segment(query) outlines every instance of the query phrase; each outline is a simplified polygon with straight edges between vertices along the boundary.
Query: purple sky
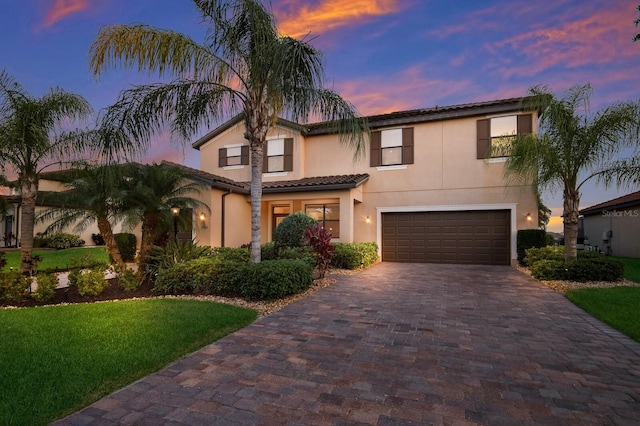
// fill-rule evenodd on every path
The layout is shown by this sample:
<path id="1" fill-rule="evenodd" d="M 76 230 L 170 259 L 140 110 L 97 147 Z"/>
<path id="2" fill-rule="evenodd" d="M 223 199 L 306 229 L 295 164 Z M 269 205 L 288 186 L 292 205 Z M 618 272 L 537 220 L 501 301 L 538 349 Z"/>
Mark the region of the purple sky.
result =
<path id="1" fill-rule="evenodd" d="M 311 37 L 313 44 L 324 52 L 328 83 L 354 104 L 365 115 L 409 109 L 490 100 L 524 95 L 531 85 L 546 85 L 559 95 L 572 85 L 591 83 L 595 89 L 591 107 L 595 111 L 614 102 L 639 99 L 640 44 L 631 41 L 637 30 L 633 23 L 639 1 L 619 0 L 558 0 L 551 2 L 507 0 L 271 0 L 282 32 L 299 37 Z M 110 71 L 97 81 L 89 74 L 87 53 L 101 25 L 139 22 L 186 33 L 200 41 L 205 30 L 190 0 L 3 0 L 0 22 L 0 65 L 34 95 L 39 96 L 55 85 L 82 95 L 98 110 L 107 106 L 115 100 L 121 89 L 158 79 L 133 72 Z M 166 136 L 159 137 L 149 155 L 154 160 L 168 159 L 196 167 L 199 163 L 198 152 Z M 639 189 L 608 190 L 590 185 L 583 190 L 581 208 Z M 555 213 L 549 230 L 561 230 L 562 197 L 559 191 L 554 194 L 544 193 L 544 201 Z"/>

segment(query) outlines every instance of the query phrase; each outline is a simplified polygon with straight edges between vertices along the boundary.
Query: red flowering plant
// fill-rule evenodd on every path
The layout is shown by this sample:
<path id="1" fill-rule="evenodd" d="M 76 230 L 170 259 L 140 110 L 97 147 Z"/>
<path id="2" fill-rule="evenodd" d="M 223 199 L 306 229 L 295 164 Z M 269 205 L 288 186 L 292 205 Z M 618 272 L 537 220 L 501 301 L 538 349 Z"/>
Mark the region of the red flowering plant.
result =
<path id="1" fill-rule="evenodd" d="M 319 273 L 319 277 L 323 278 L 331 263 L 334 253 L 335 247 L 331 243 L 332 234 L 317 223 L 316 223 L 305 229 L 305 241 L 312 249 L 316 257 L 316 267 Z"/>

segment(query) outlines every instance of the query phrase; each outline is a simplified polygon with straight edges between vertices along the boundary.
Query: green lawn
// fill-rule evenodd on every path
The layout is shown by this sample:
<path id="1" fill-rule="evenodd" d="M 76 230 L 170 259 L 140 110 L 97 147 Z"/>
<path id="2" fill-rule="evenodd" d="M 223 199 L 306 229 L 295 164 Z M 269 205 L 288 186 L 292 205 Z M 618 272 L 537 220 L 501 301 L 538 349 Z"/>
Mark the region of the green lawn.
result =
<path id="1" fill-rule="evenodd" d="M 640 282 L 640 258 L 636 258 L 612 257 L 615 259 L 619 260 L 623 262 L 625 266 L 625 270 L 624 277 L 632 281 L 636 282 Z"/>
<path id="2" fill-rule="evenodd" d="M 42 261 L 38 265 L 38 272 L 58 272 L 80 267 L 92 267 L 100 265 L 109 265 L 109 256 L 105 246 L 100 247 L 74 248 L 59 250 L 34 250 L 33 254 L 41 257 Z M 5 252 L 7 264 L 3 270 L 7 271 L 11 268 L 18 269 L 20 266 L 20 251 Z"/>
<path id="3" fill-rule="evenodd" d="M 569 291 L 566 296 L 574 303 L 592 315 L 637 341 L 640 342 L 640 287 L 614 287 L 612 288 L 589 288 Z"/>
<path id="4" fill-rule="evenodd" d="M 255 311 L 222 304 L 193 300 L 150 299 L 140 300 L 17 309 L 0 310 L 0 425 L 31 425 L 44 424 L 75 411 L 137 379 L 157 370 L 183 356 L 253 322 L 258 315 Z"/>

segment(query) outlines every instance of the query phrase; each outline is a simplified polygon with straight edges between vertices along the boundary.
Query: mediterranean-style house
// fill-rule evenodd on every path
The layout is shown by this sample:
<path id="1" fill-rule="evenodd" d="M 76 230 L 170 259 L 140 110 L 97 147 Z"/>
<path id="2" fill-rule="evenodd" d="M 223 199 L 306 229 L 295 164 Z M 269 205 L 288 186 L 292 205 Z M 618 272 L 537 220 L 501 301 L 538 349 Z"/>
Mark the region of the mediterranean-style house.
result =
<path id="1" fill-rule="evenodd" d="M 523 109 L 523 97 L 491 101 L 397 112 L 366 117 L 372 132 L 367 151 L 361 161 L 354 161 L 353 151 L 339 143 L 339 138 L 326 123 L 300 124 L 280 119 L 269 133 L 264 155 L 262 214 L 262 242 L 271 241 L 275 227 L 289 214 L 300 210 L 317 220 L 331 232 L 335 242 L 377 242 L 382 261 L 499 264 L 508 265 L 516 260 L 516 235 L 518 230 L 530 228 L 537 220 L 537 203 L 533 186 L 508 182 L 504 176 L 505 157 L 489 158 L 491 146 L 508 142 L 508 135 L 533 132 L 537 127 L 537 111 Z M 240 114 L 194 142 L 192 147 L 200 151 L 200 169 L 182 166 L 193 178 L 211 187 L 201 198 L 210 208 L 210 213 L 193 212 L 193 237 L 199 244 L 215 246 L 239 246 L 250 242 L 250 159 L 248 142 L 244 137 L 244 118 Z"/>
<path id="2" fill-rule="evenodd" d="M 638 236 L 640 232 L 640 190 L 633 193 L 585 208 L 579 212 L 582 217 L 580 224 L 580 230 L 584 238 L 584 244 L 603 252 L 615 256 L 640 258 L 640 240 Z"/>

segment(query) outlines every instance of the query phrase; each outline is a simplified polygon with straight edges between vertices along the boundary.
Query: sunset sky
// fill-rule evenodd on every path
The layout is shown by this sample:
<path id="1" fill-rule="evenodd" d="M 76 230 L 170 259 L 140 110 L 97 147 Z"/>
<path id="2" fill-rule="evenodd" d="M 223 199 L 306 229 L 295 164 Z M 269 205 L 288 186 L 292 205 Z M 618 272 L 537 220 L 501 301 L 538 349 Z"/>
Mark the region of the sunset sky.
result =
<path id="1" fill-rule="evenodd" d="M 640 29 L 634 26 L 639 0 L 558 0 L 552 1 L 486 0 L 271 0 L 281 32 L 308 40 L 324 52 L 328 84 L 350 101 L 365 115 L 425 107 L 440 106 L 521 96 L 533 85 L 545 85 L 560 95 L 572 85 L 590 83 L 595 87 L 591 107 L 595 111 L 616 102 L 639 99 L 640 43 L 633 43 L 632 38 Z M 200 42 L 206 30 L 190 0 L 0 0 L 0 66 L 13 76 L 33 95 L 40 96 L 55 86 L 84 96 L 97 111 L 111 104 L 122 89 L 158 79 L 138 72 L 109 71 L 97 82 L 88 71 L 88 51 L 101 25 L 143 23 L 185 33 Z M 166 159 L 198 167 L 198 153 L 187 144 L 165 137 L 159 137 L 149 155 L 152 160 Z M 589 185 L 583 192 L 581 207 L 585 207 L 634 191 L 639 188 L 605 189 Z M 550 230 L 561 231 L 562 198 L 559 191 L 554 194 L 544 193 L 544 200 L 554 213 Z"/>

